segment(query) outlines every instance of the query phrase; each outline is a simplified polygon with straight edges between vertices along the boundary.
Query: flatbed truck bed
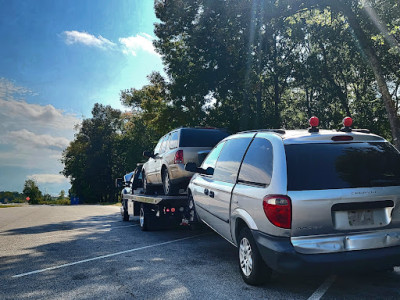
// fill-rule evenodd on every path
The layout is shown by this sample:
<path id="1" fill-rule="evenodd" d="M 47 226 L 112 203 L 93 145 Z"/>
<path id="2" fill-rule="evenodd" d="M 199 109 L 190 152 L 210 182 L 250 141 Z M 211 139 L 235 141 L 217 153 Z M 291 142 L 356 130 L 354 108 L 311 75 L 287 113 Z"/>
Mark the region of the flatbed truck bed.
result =
<path id="1" fill-rule="evenodd" d="M 182 194 L 174 196 L 156 195 L 146 195 L 142 194 L 142 189 L 132 190 L 133 193 L 122 194 L 122 199 L 121 214 L 124 221 L 129 221 L 129 218 L 135 216 L 139 216 L 140 226 L 143 231 L 147 231 L 165 228 L 172 225 L 191 225 L 197 222 L 196 221 L 194 207 L 192 200 L 187 194 Z"/>

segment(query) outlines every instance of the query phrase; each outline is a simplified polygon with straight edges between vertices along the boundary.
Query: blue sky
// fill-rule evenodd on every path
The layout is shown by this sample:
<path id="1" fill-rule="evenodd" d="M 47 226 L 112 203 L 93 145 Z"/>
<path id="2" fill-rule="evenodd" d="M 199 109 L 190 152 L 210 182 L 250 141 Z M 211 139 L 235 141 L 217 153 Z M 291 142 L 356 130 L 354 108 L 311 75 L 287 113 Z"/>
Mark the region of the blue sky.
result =
<path id="1" fill-rule="evenodd" d="M 153 25 L 157 20 L 154 13 L 153 0 L 92 0 L 88 1 L 44 0 L 36 1 L 0 0 L 0 190 L 22 191 L 24 181 L 28 178 L 35 178 L 43 192 L 58 194 L 60 190 L 69 188 L 68 181 L 58 174 L 63 168 L 60 162 L 61 152 L 73 138 L 73 127 L 84 117 L 89 117 L 93 104 L 97 102 L 122 109 L 119 99 L 120 90 L 133 87 L 138 89 L 147 83 L 146 76 L 153 71 L 162 71 L 161 57 L 155 52 L 151 42 L 154 38 Z"/>

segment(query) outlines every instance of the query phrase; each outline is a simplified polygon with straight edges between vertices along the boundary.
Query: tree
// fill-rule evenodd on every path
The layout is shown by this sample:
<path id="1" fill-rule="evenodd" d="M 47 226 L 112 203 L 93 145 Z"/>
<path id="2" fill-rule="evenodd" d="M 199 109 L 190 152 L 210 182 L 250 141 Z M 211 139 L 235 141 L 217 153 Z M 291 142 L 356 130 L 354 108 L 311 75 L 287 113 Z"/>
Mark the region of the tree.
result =
<path id="1" fill-rule="evenodd" d="M 34 180 L 30 179 L 29 179 L 25 181 L 25 182 L 23 190 L 23 193 L 25 196 L 30 198 L 29 203 L 32 204 L 37 204 L 41 198 L 42 197 L 42 193 Z"/>
<path id="2" fill-rule="evenodd" d="M 59 200 L 63 200 L 65 197 L 65 191 L 63 190 L 61 190 L 59 195 L 58 198 Z"/>
<path id="3" fill-rule="evenodd" d="M 394 0 L 384 1 L 371 1 L 370 5 L 377 16 L 373 22 L 366 12 L 369 3 L 352 0 L 329 1 L 325 0 L 291 0 L 269 1 L 251 0 L 239 1 L 235 0 L 217 1 L 198 0 L 186 1 L 155 1 L 155 10 L 160 22 L 154 25 L 158 39 L 154 44 L 162 56 L 168 76 L 171 102 L 176 106 L 202 117 L 197 125 L 211 123 L 228 127 L 233 131 L 258 127 L 287 127 L 304 126 L 305 120 L 314 113 L 320 114 L 323 127 L 336 128 L 345 115 L 365 116 L 369 112 L 372 116 L 358 120 L 372 129 L 379 128 L 379 133 L 385 135 L 390 122 L 393 139 L 397 146 L 399 89 L 399 26 L 398 22 L 399 4 Z M 380 17 L 388 27 L 378 30 L 374 25 Z M 376 43 L 382 41 L 390 40 L 392 45 Z M 378 95 L 383 101 L 379 104 L 376 100 Z M 390 84 L 392 96 L 388 93 Z M 382 108 L 387 110 L 382 116 Z M 211 99 L 211 106 L 206 104 Z"/>
<path id="4" fill-rule="evenodd" d="M 121 174 L 116 174 L 114 165 L 118 155 L 118 149 L 114 149 L 116 137 L 121 134 L 122 124 L 121 112 L 108 106 L 104 106 L 96 103 L 92 111 L 93 118 L 84 119 L 78 132 L 75 136 L 75 138 L 63 152 L 62 160 L 64 167 L 62 174 L 70 178 L 71 184 L 71 194 L 79 196 L 82 201 L 91 203 L 111 201 L 115 199 L 116 191 L 114 184 L 114 179 Z"/>

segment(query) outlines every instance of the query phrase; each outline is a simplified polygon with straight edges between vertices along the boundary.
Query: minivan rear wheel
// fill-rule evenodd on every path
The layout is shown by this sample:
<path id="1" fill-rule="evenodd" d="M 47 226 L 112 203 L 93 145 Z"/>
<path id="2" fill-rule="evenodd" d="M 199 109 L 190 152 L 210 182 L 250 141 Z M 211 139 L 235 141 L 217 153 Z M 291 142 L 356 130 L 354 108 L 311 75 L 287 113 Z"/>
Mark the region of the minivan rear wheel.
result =
<path id="1" fill-rule="evenodd" d="M 243 279 L 247 284 L 252 285 L 260 285 L 268 281 L 270 277 L 272 270 L 266 266 L 258 250 L 257 246 L 249 228 L 245 227 L 239 232 L 238 245 L 238 250 L 239 268 Z"/>

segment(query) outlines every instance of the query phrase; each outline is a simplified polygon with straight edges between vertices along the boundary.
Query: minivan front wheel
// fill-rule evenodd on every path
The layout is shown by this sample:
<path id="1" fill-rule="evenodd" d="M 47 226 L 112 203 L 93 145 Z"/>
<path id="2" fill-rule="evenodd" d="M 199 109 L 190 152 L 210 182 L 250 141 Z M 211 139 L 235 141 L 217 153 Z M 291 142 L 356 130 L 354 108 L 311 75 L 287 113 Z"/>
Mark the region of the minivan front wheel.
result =
<path id="1" fill-rule="evenodd" d="M 247 284 L 252 285 L 259 285 L 264 283 L 268 281 L 270 277 L 271 273 L 271 269 L 267 267 L 262 259 L 250 230 L 246 227 L 240 231 L 238 241 L 238 250 L 239 268 L 243 279 Z"/>

